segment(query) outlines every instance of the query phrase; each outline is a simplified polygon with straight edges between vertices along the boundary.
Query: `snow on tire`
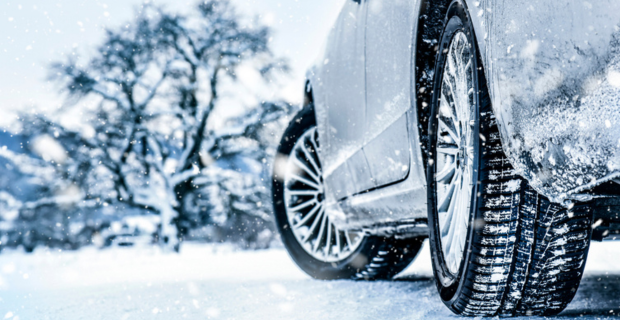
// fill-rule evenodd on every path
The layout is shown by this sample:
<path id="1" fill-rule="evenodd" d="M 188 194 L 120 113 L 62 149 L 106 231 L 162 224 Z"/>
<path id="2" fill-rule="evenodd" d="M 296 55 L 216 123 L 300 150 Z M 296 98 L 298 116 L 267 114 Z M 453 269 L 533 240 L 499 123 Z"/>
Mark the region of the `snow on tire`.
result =
<path id="1" fill-rule="evenodd" d="M 492 109 L 485 77 L 475 43 L 474 32 L 466 11 L 460 1 L 454 1 L 449 8 L 438 55 L 429 128 L 429 164 L 427 170 L 430 240 L 433 267 L 439 292 L 443 302 L 455 313 L 470 316 L 552 315 L 561 312 L 575 295 L 584 269 L 591 236 L 591 211 L 589 205 L 583 204 L 567 208 L 554 204 L 531 188 L 525 180 L 518 176 L 503 152 L 498 126 Z"/>

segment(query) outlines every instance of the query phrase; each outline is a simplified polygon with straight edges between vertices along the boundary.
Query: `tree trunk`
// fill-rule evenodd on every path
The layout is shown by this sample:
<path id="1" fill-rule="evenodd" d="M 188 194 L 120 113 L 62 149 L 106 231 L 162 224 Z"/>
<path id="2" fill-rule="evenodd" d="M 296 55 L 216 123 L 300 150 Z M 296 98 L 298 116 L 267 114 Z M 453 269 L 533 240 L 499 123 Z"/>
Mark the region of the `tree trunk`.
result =
<path id="1" fill-rule="evenodd" d="M 214 109 L 218 94 L 217 95 L 218 73 L 220 68 L 218 64 L 210 78 L 211 97 L 207 108 L 202 115 L 198 114 L 195 116 L 201 116 L 199 124 L 195 127 L 196 131 L 194 138 L 194 142 L 188 155 L 183 170 L 189 170 L 195 165 L 202 170 L 205 166 L 200 159 L 200 151 L 204 140 L 210 113 Z M 175 186 L 174 191 L 177 201 L 176 211 L 180 214 L 172 221 L 176 225 L 178 241 L 182 242 L 189 231 L 197 223 L 189 218 L 187 214 L 187 210 L 184 197 L 195 191 L 193 180 L 191 178 Z M 196 109 L 198 107 L 197 91 L 192 92 L 192 103 Z M 195 76 L 191 79 L 196 79 Z"/>

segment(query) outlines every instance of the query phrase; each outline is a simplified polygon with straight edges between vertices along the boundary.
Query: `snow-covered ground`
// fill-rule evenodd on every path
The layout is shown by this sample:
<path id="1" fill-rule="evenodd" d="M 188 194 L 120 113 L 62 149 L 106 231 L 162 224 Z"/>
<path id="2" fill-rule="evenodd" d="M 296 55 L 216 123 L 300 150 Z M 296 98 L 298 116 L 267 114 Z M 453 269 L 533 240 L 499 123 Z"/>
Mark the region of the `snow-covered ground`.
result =
<path id="1" fill-rule="evenodd" d="M 367 282 L 359 281 L 313 281 L 297 268 L 282 248 L 263 251 L 241 251 L 225 246 L 186 244 L 180 254 L 164 253 L 155 247 L 137 248 L 116 248 L 104 250 L 89 248 L 74 252 L 62 252 L 39 249 L 33 254 L 26 254 L 20 251 L 5 251 L 0 254 L 0 319 L 186 319 L 421 319 L 454 317 L 443 305 L 437 295 L 432 276 L 429 253 L 427 245 L 416 261 L 394 281 Z M 593 243 L 585 276 L 576 298 L 560 318 L 582 317 L 589 319 L 611 318 L 620 313 L 620 268 L 617 263 L 620 252 L 620 243 Z"/>

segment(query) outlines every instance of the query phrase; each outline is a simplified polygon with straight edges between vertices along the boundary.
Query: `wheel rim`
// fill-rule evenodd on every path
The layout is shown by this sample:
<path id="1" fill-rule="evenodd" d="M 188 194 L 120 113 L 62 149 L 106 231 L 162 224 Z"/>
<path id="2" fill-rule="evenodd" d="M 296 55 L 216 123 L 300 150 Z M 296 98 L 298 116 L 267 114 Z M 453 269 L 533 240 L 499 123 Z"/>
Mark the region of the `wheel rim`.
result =
<path id="1" fill-rule="evenodd" d="M 475 153 L 474 146 L 475 141 L 474 137 L 476 121 L 475 109 L 473 57 L 468 39 L 462 31 L 458 31 L 453 37 L 448 51 L 444 68 L 438 116 L 438 132 L 436 144 L 437 162 L 435 180 L 437 200 L 437 212 L 439 219 L 439 227 L 442 250 L 447 269 L 454 275 L 458 272 L 462 259 L 469 227 L 473 184 L 472 178 L 473 174 Z"/>
<path id="2" fill-rule="evenodd" d="M 295 144 L 288 159 L 285 177 L 284 197 L 287 216 L 290 227 L 297 241 L 305 251 L 313 257 L 324 262 L 334 262 L 342 260 L 350 256 L 360 244 L 363 238 L 361 233 L 338 230 L 325 212 L 324 186 L 321 165 L 317 155 L 318 145 L 318 134 L 315 127 L 302 135 Z"/>

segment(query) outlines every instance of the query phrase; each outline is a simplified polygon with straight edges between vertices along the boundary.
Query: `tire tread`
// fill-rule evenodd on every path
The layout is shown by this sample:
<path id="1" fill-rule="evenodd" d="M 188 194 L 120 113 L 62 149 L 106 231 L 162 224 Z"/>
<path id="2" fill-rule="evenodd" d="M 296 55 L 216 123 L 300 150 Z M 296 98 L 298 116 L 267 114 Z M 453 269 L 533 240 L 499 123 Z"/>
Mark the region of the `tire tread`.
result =
<path id="1" fill-rule="evenodd" d="M 552 203 L 529 186 L 526 180 L 519 176 L 504 153 L 496 120 L 491 109 L 486 88 L 482 88 L 480 112 L 480 131 L 485 140 L 482 144 L 480 172 L 480 189 L 478 209 L 482 218 L 474 233 L 470 263 L 460 296 L 450 305 L 454 312 L 468 316 L 491 316 L 554 315 L 562 311 L 575 295 L 585 266 L 591 233 L 591 208 L 585 203 L 568 209 Z"/>

